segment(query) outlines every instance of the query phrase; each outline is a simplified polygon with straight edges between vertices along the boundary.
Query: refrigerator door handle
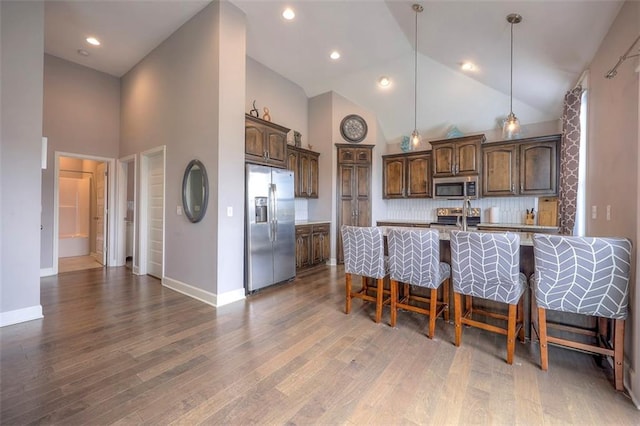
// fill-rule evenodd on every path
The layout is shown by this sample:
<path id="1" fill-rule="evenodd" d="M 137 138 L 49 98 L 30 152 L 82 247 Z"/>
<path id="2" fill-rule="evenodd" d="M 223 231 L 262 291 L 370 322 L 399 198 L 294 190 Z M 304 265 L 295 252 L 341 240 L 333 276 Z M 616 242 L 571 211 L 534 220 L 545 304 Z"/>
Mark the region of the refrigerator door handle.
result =
<path id="1" fill-rule="evenodd" d="M 268 229 L 268 233 L 269 241 L 274 241 L 273 234 L 273 216 L 274 212 L 273 207 L 273 193 L 272 184 L 269 184 L 268 188 L 267 207 L 267 215 Z"/>
<path id="2" fill-rule="evenodd" d="M 278 218 L 277 220 L 278 204 L 277 186 L 276 184 L 272 184 L 273 204 L 272 203 L 273 210 L 273 241 L 277 241 L 278 227 Z"/>

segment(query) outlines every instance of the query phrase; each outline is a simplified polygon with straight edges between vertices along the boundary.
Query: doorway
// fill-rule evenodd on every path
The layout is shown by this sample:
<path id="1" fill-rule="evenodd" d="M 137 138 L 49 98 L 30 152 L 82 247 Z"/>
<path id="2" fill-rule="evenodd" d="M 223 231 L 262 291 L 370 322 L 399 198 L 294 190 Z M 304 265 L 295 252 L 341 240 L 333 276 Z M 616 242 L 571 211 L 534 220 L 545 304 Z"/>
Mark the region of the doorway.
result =
<path id="1" fill-rule="evenodd" d="M 139 241 L 140 243 L 138 273 L 142 275 L 148 274 L 162 280 L 164 276 L 164 243 L 165 237 L 164 233 L 165 189 L 165 147 L 163 146 L 141 153 L 141 193 Z M 134 264 L 134 273 L 137 270 Z"/>
<path id="2" fill-rule="evenodd" d="M 131 155 L 117 160 L 117 180 L 118 184 L 117 193 L 117 202 L 118 206 L 117 219 L 117 261 L 116 266 L 125 266 L 133 271 L 133 265 L 137 264 L 134 260 L 136 256 L 136 227 L 137 171 L 137 155 Z"/>
<path id="3" fill-rule="evenodd" d="M 108 170 L 113 166 L 113 159 L 56 152 L 55 158 L 54 205 L 54 237 L 53 264 L 54 274 L 72 271 L 104 267 L 110 264 L 108 256 L 109 252 L 108 247 L 111 225 L 108 213 L 113 183 Z"/>

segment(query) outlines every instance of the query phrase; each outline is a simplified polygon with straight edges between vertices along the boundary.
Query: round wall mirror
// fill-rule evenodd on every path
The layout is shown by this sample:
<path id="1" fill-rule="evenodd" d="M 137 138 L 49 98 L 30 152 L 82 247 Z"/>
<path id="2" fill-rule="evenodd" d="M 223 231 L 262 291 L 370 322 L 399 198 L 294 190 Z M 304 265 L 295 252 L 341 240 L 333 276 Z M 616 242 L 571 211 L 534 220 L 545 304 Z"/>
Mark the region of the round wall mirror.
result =
<path id="1" fill-rule="evenodd" d="M 204 216 L 207 208 L 209 187 L 207 174 L 204 165 L 198 160 L 193 159 L 188 165 L 184 173 L 182 189 L 183 206 L 185 214 L 190 221 L 194 223 L 199 222 Z"/>

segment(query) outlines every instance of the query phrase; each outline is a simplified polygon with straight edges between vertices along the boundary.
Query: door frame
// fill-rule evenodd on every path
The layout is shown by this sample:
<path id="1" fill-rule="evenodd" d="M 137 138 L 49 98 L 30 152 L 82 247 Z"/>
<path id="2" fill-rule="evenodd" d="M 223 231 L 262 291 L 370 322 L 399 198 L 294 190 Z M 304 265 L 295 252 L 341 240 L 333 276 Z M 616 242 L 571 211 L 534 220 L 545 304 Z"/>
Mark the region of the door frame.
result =
<path id="1" fill-rule="evenodd" d="M 140 207 L 138 245 L 139 249 L 138 264 L 133 266 L 133 272 L 138 275 L 147 275 L 148 249 L 148 207 L 149 203 L 148 196 L 149 170 L 149 158 L 162 153 L 163 159 L 163 204 L 162 249 L 162 280 L 164 280 L 165 270 L 166 248 L 166 150 L 166 146 L 162 145 L 142 152 L 140 154 Z"/>
<path id="2" fill-rule="evenodd" d="M 116 241 L 115 220 L 116 209 L 112 208 L 115 198 L 115 172 L 115 159 L 106 157 L 95 156 L 83 154 L 55 151 L 54 154 L 54 196 L 53 215 L 54 219 L 53 224 L 53 253 L 52 258 L 53 270 L 53 275 L 58 275 L 59 235 L 59 187 L 60 157 L 65 157 L 90 160 L 107 163 L 107 177 L 106 181 L 108 186 L 107 197 L 105 205 L 107 212 L 106 216 L 107 220 L 107 231 L 105 237 L 106 245 L 106 260 L 105 267 L 111 266 L 116 264 L 115 251 L 111 249 L 112 242 Z"/>
<path id="3" fill-rule="evenodd" d="M 136 153 L 117 159 L 116 163 L 117 173 L 117 213 L 116 226 L 117 230 L 116 257 L 116 261 L 115 266 L 124 266 L 126 263 L 126 224 L 125 220 L 127 213 L 127 191 L 128 179 L 131 178 L 128 174 L 128 165 L 133 162 L 133 171 L 134 189 L 133 200 L 134 204 L 133 211 L 133 231 L 132 246 L 133 260 L 132 264 L 135 264 L 136 254 L 136 248 L 137 208 L 137 178 L 138 162 Z"/>

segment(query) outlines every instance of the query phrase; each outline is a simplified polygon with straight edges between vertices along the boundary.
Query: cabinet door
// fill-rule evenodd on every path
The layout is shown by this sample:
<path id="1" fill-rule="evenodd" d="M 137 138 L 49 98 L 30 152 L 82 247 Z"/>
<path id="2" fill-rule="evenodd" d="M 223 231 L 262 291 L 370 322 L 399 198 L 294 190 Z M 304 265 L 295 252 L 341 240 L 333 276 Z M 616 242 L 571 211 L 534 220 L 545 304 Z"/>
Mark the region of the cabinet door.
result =
<path id="1" fill-rule="evenodd" d="M 311 226 L 296 226 L 296 267 L 298 269 L 307 267 L 311 265 L 312 256 L 311 247 L 311 235 L 312 231 Z"/>
<path id="2" fill-rule="evenodd" d="M 265 133 L 265 129 L 250 123 L 245 125 L 245 153 L 247 157 L 253 157 L 256 159 L 263 160 L 265 156 L 265 148 L 264 143 Z"/>
<path id="3" fill-rule="evenodd" d="M 270 163 L 277 166 L 286 167 L 286 134 L 278 131 L 273 130 L 269 130 L 267 134 L 267 153 Z"/>
<path id="4" fill-rule="evenodd" d="M 405 175 L 405 157 L 383 157 L 383 199 L 402 198 L 405 196 L 405 183 L 404 179 Z"/>
<path id="5" fill-rule="evenodd" d="M 288 147 L 287 150 L 287 169 L 293 171 L 294 175 L 294 194 L 296 198 L 300 196 L 299 188 L 300 174 L 298 169 L 299 165 L 299 152 L 292 149 Z"/>
<path id="6" fill-rule="evenodd" d="M 453 143 L 449 144 L 439 144 L 438 146 L 434 146 L 432 151 L 433 163 L 433 176 L 436 177 L 449 176 L 453 175 L 455 158 L 455 147 Z"/>
<path id="7" fill-rule="evenodd" d="M 516 195 L 518 175 L 517 172 L 517 146 L 513 144 L 490 147 L 485 147 L 483 151 L 483 181 L 482 196 L 493 196 Z"/>
<path id="8" fill-rule="evenodd" d="M 356 216 L 356 220 L 355 224 L 358 226 L 370 226 L 371 220 L 370 180 L 370 176 L 371 170 L 370 165 L 357 165 L 355 174 L 356 176 L 355 188 L 356 192 L 356 196 L 354 200 Z"/>
<path id="9" fill-rule="evenodd" d="M 431 156 L 427 154 L 422 154 L 418 156 L 410 156 L 406 158 L 406 166 L 407 170 L 406 179 L 406 197 L 411 198 L 425 198 L 431 196 Z"/>
<path id="10" fill-rule="evenodd" d="M 479 144 L 474 141 L 472 142 L 461 142 L 456 145 L 456 160 L 454 168 L 454 175 L 478 174 L 479 170 Z"/>
<path id="11" fill-rule="evenodd" d="M 551 142 L 536 142 L 521 144 L 520 149 L 520 195 L 557 195 L 558 191 L 558 170 L 557 141 Z"/>
<path id="12" fill-rule="evenodd" d="M 321 234 L 322 253 L 322 261 L 323 263 L 329 260 L 330 260 L 330 232 L 329 225 L 327 225 L 327 229 Z"/>
<path id="13" fill-rule="evenodd" d="M 324 242 L 329 233 L 329 224 L 326 225 L 313 225 L 312 242 L 312 251 L 313 255 L 312 260 L 312 264 L 315 265 L 323 263 L 327 261 L 326 253 L 327 253 L 326 249 L 328 246 L 328 242 Z"/>
<path id="14" fill-rule="evenodd" d="M 310 169 L 309 154 L 301 152 L 299 156 L 298 176 L 297 183 L 299 190 L 300 197 L 309 197 L 309 181 Z"/>
<path id="15" fill-rule="evenodd" d="M 308 188 L 308 194 L 309 198 L 318 198 L 319 174 L 319 154 L 309 154 L 309 165 Z"/>

